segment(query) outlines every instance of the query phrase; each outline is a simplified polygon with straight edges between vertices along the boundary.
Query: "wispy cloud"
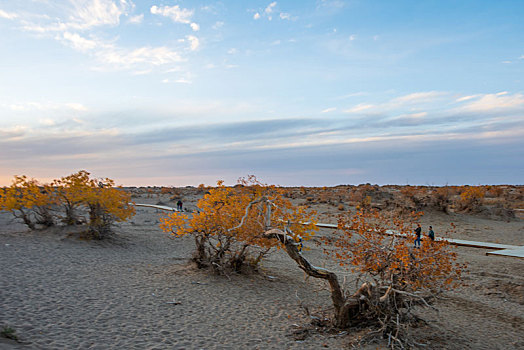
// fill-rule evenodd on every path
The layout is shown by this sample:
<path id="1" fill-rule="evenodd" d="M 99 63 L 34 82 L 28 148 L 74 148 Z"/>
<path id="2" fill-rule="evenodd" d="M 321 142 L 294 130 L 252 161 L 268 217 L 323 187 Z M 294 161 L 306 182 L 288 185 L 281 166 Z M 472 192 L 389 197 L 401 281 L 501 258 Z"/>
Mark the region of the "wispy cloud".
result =
<path id="1" fill-rule="evenodd" d="M 360 113 L 360 112 L 372 109 L 375 106 L 371 104 L 360 103 L 360 104 L 346 110 L 345 112 L 350 113 Z"/>
<path id="2" fill-rule="evenodd" d="M 76 29 L 85 29 L 97 26 L 106 25 L 115 26 L 119 24 L 121 15 L 131 8 L 131 4 L 126 1 L 121 1 L 117 3 L 109 0 L 86 1 L 78 0 L 73 0 L 72 3 L 74 7 L 74 12 L 75 14 L 72 18 L 71 26 Z"/>
<path id="3" fill-rule="evenodd" d="M 268 21 L 272 21 L 275 15 L 276 15 L 278 19 L 283 20 L 296 20 L 296 17 L 292 17 L 290 13 L 284 12 L 278 10 L 278 6 L 276 0 L 270 3 L 264 8 L 260 8 L 254 13 L 253 17 L 254 21 L 263 18 L 267 19 Z"/>
<path id="4" fill-rule="evenodd" d="M 194 22 L 192 22 L 192 18 L 194 14 L 194 10 L 182 8 L 178 5 L 170 6 L 163 6 L 159 7 L 155 5 L 150 8 L 150 12 L 153 14 L 163 16 L 169 18 L 176 23 L 189 24 L 193 31 L 199 31 L 200 25 Z"/>
<path id="5" fill-rule="evenodd" d="M 339 96 L 334 97 L 333 100 L 342 100 L 357 97 L 363 96 L 367 94 L 366 92 L 354 92 L 356 93 L 351 93 Z"/>
<path id="6" fill-rule="evenodd" d="M 276 8 L 277 3 L 276 1 L 271 3 L 265 8 L 264 12 L 269 15 L 269 14 L 273 13 L 275 6 Z"/>
<path id="7" fill-rule="evenodd" d="M 187 39 L 190 43 L 190 49 L 193 51 L 197 50 L 200 44 L 199 39 L 196 37 L 192 35 L 189 35 L 185 37 L 187 38 Z"/>
<path id="8" fill-rule="evenodd" d="M 4 11 L 1 8 L 0 10 L 0 18 L 8 19 L 10 20 L 18 18 L 18 15 L 16 13 L 12 13 Z"/>
<path id="9" fill-rule="evenodd" d="M 347 4 L 342 0 L 317 0 L 317 8 L 321 8 L 323 7 L 335 9 L 340 9 L 344 8 Z"/>
<path id="10" fill-rule="evenodd" d="M 482 95 L 474 94 L 476 95 L 469 95 L 461 97 L 456 99 L 456 102 L 461 102 L 473 99 L 478 97 Z"/>
<path id="11" fill-rule="evenodd" d="M 59 103 L 55 102 L 21 102 L 17 103 L 0 103 L 0 109 L 5 109 L 13 111 L 27 112 L 32 111 L 49 111 L 64 110 L 87 111 L 88 109 L 86 106 L 80 103 L 74 102 Z"/>
<path id="12" fill-rule="evenodd" d="M 0 139 L 7 141 L 24 136 L 26 132 L 27 128 L 28 127 L 22 126 L 13 126 L 15 127 L 5 128 L 0 128 Z"/>
<path id="13" fill-rule="evenodd" d="M 459 107 L 461 111 L 477 112 L 507 111 L 515 110 L 521 110 L 524 114 L 524 95 L 520 93 L 512 94 L 512 95 L 505 92 L 499 92 L 501 93 L 477 95 L 462 101 L 471 101 Z"/>
<path id="14" fill-rule="evenodd" d="M 128 23 L 137 24 L 138 24 L 142 23 L 144 18 L 144 14 L 142 14 L 138 15 L 129 17 Z"/>
<path id="15" fill-rule="evenodd" d="M 223 27 L 225 23 L 222 21 L 218 21 L 211 27 L 215 30 L 217 30 Z"/>
<path id="16" fill-rule="evenodd" d="M 451 93 L 438 91 L 430 91 L 428 92 L 416 92 L 392 98 L 390 100 L 383 103 L 374 104 L 368 103 L 360 103 L 345 110 L 346 113 L 361 114 L 377 113 L 382 114 L 394 113 L 402 110 L 406 108 L 415 109 L 415 110 L 423 108 L 433 108 L 438 103 L 446 103 L 448 104 L 456 102 L 450 98 Z M 351 97 L 356 96 L 353 94 L 352 94 L 346 96 Z"/>
<path id="17" fill-rule="evenodd" d="M 61 37 L 57 35 L 57 39 L 62 41 L 67 45 L 78 51 L 82 52 L 86 52 L 94 49 L 103 45 L 95 40 L 85 38 L 76 33 L 64 32 Z"/>
<path id="18" fill-rule="evenodd" d="M 442 97 L 448 93 L 436 91 L 431 91 L 429 92 L 419 92 L 413 93 L 395 98 L 390 102 L 394 103 L 398 103 L 405 104 L 429 102 L 433 101 L 437 98 Z"/>
<path id="19" fill-rule="evenodd" d="M 150 12 L 153 14 L 159 15 L 170 18 L 173 21 L 177 23 L 189 24 L 191 23 L 191 19 L 195 11 L 191 10 L 182 8 L 178 5 L 172 6 L 163 6 L 159 7 L 155 5 L 151 7 Z"/>
<path id="20" fill-rule="evenodd" d="M 96 57 L 106 65 L 110 65 L 122 69 L 130 69 L 145 65 L 158 66 L 184 61 L 179 53 L 168 47 L 163 46 L 161 47 L 144 47 L 133 49 L 126 49 L 114 47 L 96 52 Z"/>
<path id="21" fill-rule="evenodd" d="M 321 111 L 321 113 L 326 114 L 324 113 L 329 113 L 337 110 L 337 108 L 335 107 L 329 107 L 331 108 L 327 108 Z"/>
<path id="22" fill-rule="evenodd" d="M 51 6 L 48 2 L 43 3 L 39 11 L 49 10 L 54 15 L 32 12 L 30 8 L 18 13 L 10 13 L 0 9 L 0 17 L 15 20 L 19 23 L 21 29 L 25 31 L 38 34 L 37 38 L 52 38 L 76 51 L 86 54 L 95 59 L 94 70 L 104 71 L 113 70 L 131 70 L 133 74 L 146 74 L 152 72 L 152 68 L 160 66 L 167 66 L 184 61 L 183 52 L 195 51 L 200 45 L 199 39 L 192 35 L 185 36 L 186 47 L 169 44 L 156 46 L 147 45 L 135 47 L 129 47 L 121 45 L 119 36 L 110 38 L 98 29 L 105 27 L 119 27 L 122 16 L 128 16 L 127 23 L 137 24 L 142 23 L 144 18 L 144 14 L 132 15 L 135 6 L 131 1 L 123 0 L 116 1 L 108 0 L 72 0 L 61 7 Z M 201 26 L 191 21 L 194 11 L 176 6 L 151 6 L 151 13 L 167 17 L 176 22 L 190 25 L 192 31 L 198 31 Z"/>
<path id="23" fill-rule="evenodd" d="M 74 0 L 70 0 L 69 5 L 63 8 L 64 16 L 57 17 L 45 16 L 36 16 L 32 12 L 26 13 L 23 17 L 20 15 L 16 17 L 21 20 L 22 28 L 25 30 L 39 33 L 56 32 L 60 32 L 76 30 L 83 31 L 102 26 L 117 26 L 120 22 L 120 17 L 132 8 L 131 2 L 123 1 L 116 3 L 110 0 L 98 0 L 94 1 Z M 36 18 L 40 19 L 43 23 L 33 22 Z"/>

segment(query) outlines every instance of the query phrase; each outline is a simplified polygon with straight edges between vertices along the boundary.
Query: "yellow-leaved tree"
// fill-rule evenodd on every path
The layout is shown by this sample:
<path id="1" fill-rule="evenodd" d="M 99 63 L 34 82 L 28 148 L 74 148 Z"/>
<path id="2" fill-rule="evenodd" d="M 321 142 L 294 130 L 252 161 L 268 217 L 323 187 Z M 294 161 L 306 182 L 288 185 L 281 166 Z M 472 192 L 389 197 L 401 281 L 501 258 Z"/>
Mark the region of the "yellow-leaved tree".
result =
<path id="1" fill-rule="evenodd" d="M 460 210 L 472 212 L 477 212 L 481 211 L 482 205 L 482 201 L 485 196 L 486 190 L 483 186 L 465 186 L 461 188 L 462 191 L 458 203 L 458 209 Z"/>
<path id="2" fill-rule="evenodd" d="M 25 176 L 16 176 L 11 187 L 4 188 L 2 198 L 0 198 L 0 209 L 11 211 L 16 217 L 22 219 L 27 226 L 32 229 L 36 228 L 35 223 L 49 226 L 53 224 L 59 219 L 68 225 L 86 223 L 88 234 L 95 239 L 102 239 L 110 233 L 113 223 L 123 221 L 134 215 L 135 209 L 131 202 L 131 196 L 121 188 L 115 187 L 114 181 L 108 178 L 102 179 L 91 178 L 89 172 L 83 170 L 68 176 L 55 180 L 49 185 L 40 185 L 35 179 L 29 179 Z M 60 206 L 64 212 L 62 216 Z M 85 213 L 87 218 L 81 215 Z"/>
<path id="3" fill-rule="evenodd" d="M 362 325 L 374 328 L 371 334 L 379 334 L 389 339 L 389 343 L 392 348 L 408 348 L 414 345 L 409 330 L 421 320 L 414 313 L 415 306 L 429 306 L 441 292 L 456 285 L 465 266 L 455 262 L 456 256 L 446 240 L 435 240 L 425 239 L 420 248 L 414 248 L 413 226 L 422 214 L 414 213 L 407 219 L 386 215 L 374 210 L 362 209 L 353 215 L 346 215 L 339 217 L 339 233 L 325 239 L 329 246 L 326 250 L 341 266 L 349 268 L 356 274 L 355 279 L 361 283 L 353 291 L 345 290 L 335 273 L 312 265 L 298 250 L 294 241 L 288 238 L 289 233 L 276 229 L 266 232 L 265 237 L 277 239 L 284 243 L 288 255 L 310 276 L 323 279 L 329 283 L 334 312 L 332 322 L 338 329 Z"/>
<path id="4" fill-rule="evenodd" d="M 112 179 L 106 178 L 104 179 L 89 179 L 87 183 L 89 190 L 82 194 L 82 202 L 88 207 L 89 215 L 88 228 L 89 226 L 89 232 L 94 239 L 102 239 L 108 234 L 112 232 L 111 226 L 116 222 L 124 221 L 135 214 L 135 208 L 131 201 L 131 195 L 121 188 L 117 187 Z"/>
<path id="5" fill-rule="evenodd" d="M 49 185 L 41 184 L 36 180 L 23 176 L 15 176 L 10 187 L 3 188 L 3 193 L 0 199 L 0 210 L 10 211 L 15 217 L 20 219 L 31 229 L 35 229 L 37 224 L 42 225 L 46 227 L 53 226 L 55 222 L 52 213 L 53 206 L 57 203 L 57 199 L 52 188 Z"/>
<path id="6" fill-rule="evenodd" d="M 80 212 L 83 206 L 85 206 L 86 198 L 88 195 L 96 185 L 89 177 L 89 172 L 82 170 L 76 173 L 54 180 L 51 184 L 55 190 L 64 211 L 65 217 L 61 220 L 68 225 L 73 225 L 82 223 L 83 219 Z"/>
<path id="7" fill-rule="evenodd" d="M 160 226 L 163 231 L 171 233 L 175 237 L 190 235 L 194 237 L 196 248 L 194 259 L 200 267 L 210 266 L 220 273 L 230 270 L 241 271 L 243 267 L 247 265 L 255 268 L 264 256 L 274 247 L 278 245 L 277 241 L 264 239 L 263 234 L 269 227 L 288 228 L 294 232 L 293 238 L 296 242 L 309 239 L 317 229 L 315 225 L 316 221 L 314 212 L 308 211 L 302 206 L 294 206 L 289 199 L 285 198 L 283 189 L 273 185 L 262 184 L 254 175 L 239 179 L 237 186 L 227 188 L 222 181 L 218 181 L 216 187 L 208 189 L 207 194 L 197 203 L 198 211 L 191 213 L 175 212 L 166 217 L 162 218 Z"/>

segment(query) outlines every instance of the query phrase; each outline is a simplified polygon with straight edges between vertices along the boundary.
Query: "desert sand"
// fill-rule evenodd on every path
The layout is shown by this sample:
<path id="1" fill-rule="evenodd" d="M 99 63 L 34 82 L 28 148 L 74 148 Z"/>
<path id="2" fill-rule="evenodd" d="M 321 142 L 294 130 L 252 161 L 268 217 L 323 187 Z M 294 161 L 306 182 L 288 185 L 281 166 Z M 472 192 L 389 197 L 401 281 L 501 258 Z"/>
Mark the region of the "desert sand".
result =
<path id="1" fill-rule="evenodd" d="M 219 276 L 195 267 L 190 261 L 194 246 L 191 238 L 172 239 L 158 228 L 158 218 L 163 212 L 149 208 L 137 208 L 136 216 L 116 226 L 114 237 L 103 241 L 80 240 L 72 228 L 56 228 L 43 231 L 30 231 L 6 212 L 0 212 L 0 326 L 9 326 L 16 332 L 18 342 L 0 337 L 0 349 L 290 349 L 351 348 L 359 334 L 358 329 L 344 332 L 302 331 L 311 323 L 302 306 L 307 306 L 313 312 L 329 311 L 329 294 L 323 281 L 308 279 L 284 253 L 276 251 L 262 264 L 260 274 Z M 419 311 L 429 322 L 427 326 L 414 330 L 418 340 L 428 349 L 524 349 L 524 259 L 485 255 L 486 249 L 456 247 L 460 260 L 470 265 L 464 279 L 465 285 L 447 293 L 437 303 L 438 313 L 425 308 Z M 456 238 L 524 245 L 524 222 L 519 217 L 506 220 L 484 218 L 473 215 L 428 212 L 422 219 L 423 225 L 433 225 L 438 236 L 451 221 L 457 225 Z M 351 273 L 337 268 L 323 253 L 314 240 L 307 243 L 309 250 L 304 253 L 315 265 L 328 267 L 351 281 Z M 341 208 L 325 203 L 312 203 L 311 207 L 320 213 L 322 222 L 335 223 Z M 153 195 L 137 191 L 133 198 L 136 202 L 176 206 L 170 195 Z M 179 193 L 186 208 L 193 209 L 199 196 L 193 191 Z M 385 342 L 362 346 L 369 349 L 384 348 Z M 328 229 L 322 229 L 317 236 L 334 234 Z M 305 198 L 296 198 L 297 203 L 305 202 Z"/>

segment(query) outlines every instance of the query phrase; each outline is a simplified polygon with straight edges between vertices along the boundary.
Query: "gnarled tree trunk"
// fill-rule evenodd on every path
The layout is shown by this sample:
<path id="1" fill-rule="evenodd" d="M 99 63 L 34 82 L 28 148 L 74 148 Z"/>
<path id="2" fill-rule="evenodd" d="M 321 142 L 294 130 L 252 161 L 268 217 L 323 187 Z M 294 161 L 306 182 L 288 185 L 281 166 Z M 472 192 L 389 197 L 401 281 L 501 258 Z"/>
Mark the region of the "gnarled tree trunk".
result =
<path id="1" fill-rule="evenodd" d="M 312 277 L 324 279 L 329 283 L 331 291 L 331 297 L 334 308 L 334 325 L 339 328 L 345 328 L 351 325 L 352 318 L 357 316 L 361 309 L 365 304 L 361 302 L 361 297 L 366 297 L 370 296 L 370 285 L 365 282 L 356 293 L 349 297 L 345 297 L 336 274 L 325 269 L 313 266 L 308 260 L 304 258 L 298 249 L 298 245 L 293 238 L 283 231 L 278 229 L 272 229 L 265 232 L 263 236 L 269 239 L 278 239 L 284 246 L 287 254 L 298 264 L 299 268 Z"/>

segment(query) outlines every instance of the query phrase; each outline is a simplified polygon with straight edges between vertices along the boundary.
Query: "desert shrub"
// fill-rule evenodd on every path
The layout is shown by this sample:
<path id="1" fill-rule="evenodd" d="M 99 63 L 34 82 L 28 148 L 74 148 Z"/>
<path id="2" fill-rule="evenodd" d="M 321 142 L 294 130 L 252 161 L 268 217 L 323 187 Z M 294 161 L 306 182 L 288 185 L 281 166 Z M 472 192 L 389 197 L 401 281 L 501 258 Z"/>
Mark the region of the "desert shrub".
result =
<path id="1" fill-rule="evenodd" d="M 418 305 L 426 306 L 443 291 L 450 288 L 460 279 L 463 266 L 455 263 L 456 255 L 445 240 L 424 242 L 420 249 L 414 249 L 412 240 L 386 234 L 392 229 L 399 233 L 412 237 L 413 225 L 420 214 L 413 213 L 410 220 L 404 221 L 396 217 L 390 218 L 376 211 L 363 212 L 359 211 L 350 218 L 344 217 L 339 220 L 340 235 L 336 236 L 333 243 L 336 248 L 333 255 L 341 265 L 352 269 L 363 283 L 358 294 L 358 307 L 348 312 L 344 308 L 340 309 L 344 314 L 335 315 L 338 323 L 344 325 L 367 324 L 374 323 L 380 330 L 384 336 L 396 338 L 399 344 L 409 339 L 408 328 L 417 324 L 419 320 L 413 313 L 413 306 Z M 355 300 L 349 300 L 349 305 L 354 305 Z"/>
<path id="2" fill-rule="evenodd" d="M 290 199 L 294 199 L 296 197 L 294 192 L 292 188 L 282 188 L 283 194 L 283 196 Z"/>
<path id="3" fill-rule="evenodd" d="M 472 212 L 476 212 L 480 211 L 482 204 L 482 200 L 485 195 L 485 188 L 480 186 L 469 186 L 464 188 L 460 195 L 458 202 L 458 209 L 463 211 Z"/>
<path id="4" fill-rule="evenodd" d="M 306 193 L 308 192 L 306 188 L 303 186 L 302 185 L 299 189 L 300 196 L 301 195 L 303 196 L 308 194 Z"/>
<path id="5" fill-rule="evenodd" d="M 219 180 L 216 187 L 209 189 L 207 194 L 197 202 L 198 211 L 190 215 L 183 213 L 175 212 L 161 219 L 160 228 L 176 237 L 189 235 L 194 238 L 196 246 L 194 260 L 201 267 L 212 267 L 217 273 L 227 273 L 231 271 L 240 272 L 245 265 L 255 268 L 261 260 L 273 247 L 277 246 L 277 242 L 265 240 L 261 235 L 267 227 L 272 226 L 281 228 L 290 227 L 296 234 L 293 238 L 307 240 L 316 229 L 314 217 L 314 213 L 308 213 L 304 206 L 293 206 L 289 200 L 283 196 L 282 188 L 260 183 L 253 175 L 239 180 L 241 186 L 227 187 Z M 309 222 L 305 225 L 298 224 L 301 222 Z M 268 221 L 268 213 L 273 220 Z M 268 199 L 262 202 L 261 198 Z"/>
<path id="6" fill-rule="evenodd" d="M 394 196 L 384 193 L 386 205 L 393 208 L 398 214 L 408 217 L 411 212 L 422 210 L 427 207 L 434 207 L 435 205 L 434 191 L 430 191 L 429 187 L 421 186 L 415 186 L 408 185 L 404 186 L 400 186 Z"/>
<path id="7" fill-rule="evenodd" d="M 199 184 L 197 188 L 196 189 L 196 193 L 200 195 L 201 194 L 205 194 L 207 192 L 209 187 L 204 184 Z"/>
<path id="8" fill-rule="evenodd" d="M 15 217 L 20 219 L 31 229 L 35 229 L 37 224 L 47 227 L 55 225 L 52 213 L 53 206 L 57 203 L 57 199 L 52 188 L 48 185 L 40 185 L 36 179 L 30 179 L 25 176 L 15 176 L 11 186 L 4 188 L 3 194 L 0 200 L 0 209 L 10 211 Z"/>
<path id="9" fill-rule="evenodd" d="M 175 191 L 175 189 L 171 187 L 161 187 L 160 192 L 160 194 L 166 195 L 173 194 Z"/>
<path id="10" fill-rule="evenodd" d="M 124 221 L 135 214 L 135 209 L 131 202 L 130 194 L 119 188 L 115 188 L 113 180 L 107 178 L 101 181 L 90 179 L 87 185 L 89 189 L 83 196 L 83 202 L 88 208 L 89 213 L 88 232 L 93 239 L 102 239 L 112 232 L 112 225 L 116 222 Z"/>
<path id="11" fill-rule="evenodd" d="M 62 221 L 69 225 L 83 223 L 87 223 L 87 232 L 91 238 L 98 239 L 102 239 L 112 232 L 112 225 L 116 222 L 123 221 L 134 215 L 135 210 L 131 203 L 131 195 L 119 188 L 115 188 L 113 180 L 108 178 L 104 179 L 99 179 L 91 178 L 89 172 L 82 170 L 78 172 L 54 181 L 53 183 L 56 192 L 64 209 L 65 216 Z M 87 218 L 81 216 L 79 213 L 87 211 Z"/>
<path id="12" fill-rule="evenodd" d="M 319 203 L 331 203 L 332 199 L 332 195 L 327 190 L 323 190 L 319 192 L 317 197 Z"/>
<path id="13" fill-rule="evenodd" d="M 501 186 L 487 186 L 486 191 L 487 196 L 489 194 L 491 197 L 496 198 L 502 197 L 504 190 Z"/>
<path id="14" fill-rule="evenodd" d="M 83 222 L 87 224 L 88 232 L 92 238 L 101 239 L 111 232 L 111 227 L 114 222 L 122 221 L 134 215 L 134 207 L 130 204 L 131 196 L 121 189 L 114 187 L 114 181 L 110 179 L 97 180 L 89 177 L 90 173 L 83 170 L 74 174 L 55 180 L 49 185 L 40 185 L 35 179 L 29 179 L 25 176 L 16 176 L 11 186 L 4 189 L 4 194 L 0 200 L 0 209 L 11 211 L 15 217 L 22 219 L 29 228 L 35 229 L 37 224 L 51 226 L 59 219 L 67 225 L 78 224 Z M 87 212 L 89 219 L 82 217 L 80 212 Z M 63 215 L 58 209 L 63 208 Z"/>
<path id="15" fill-rule="evenodd" d="M 375 211 L 359 211 L 354 216 L 341 218 L 339 222 L 340 234 L 333 237 L 330 242 L 335 248 L 329 253 L 344 267 L 350 268 L 356 273 L 361 284 L 355 286 L 356 291 L 345 290 L 340 284 L 336 274 L 325 269 L 317 268 L 307 261 L 297 248 L 296 242 L 289 238 L 289 231 L 274 229 L 266 232 L 266 237 L 275 239 L 283 243 L 289 256 L 310 276 L 327 280 L 331 290 L 331 297 L 334 311 L 332 319 L 334 327 L 343 328 L 361 326 L 374 328 L 372 334 L 379 334 L 389 340 L 389 345 L 393 348 L 406 348 L 414 345 L 409 330 L 422 321 L 414 313 L 414 307 L 419 306 L 429 306 L 441 292 L 451 287 L 460 280 L 462 271 L 465 267 L 455 262 L 456 257 L 445 240 L 425 243 L 420 249 L 413 249 L 413 240 L 388 234 L 393 227 L 400 233 L 408 234 L 413 231 L 411 225 L 397 218 L 389 218 Z"/>
<path id="16" fill-rule="evenodd" d="M 402 198 L 400 204 L 402 207 L 407 209 L 411 211 L 416 210 L 420 210 L 422 207 L 422 198 L 423 190 L 417 186 L 409 186 L 409 185 L 401 188 L 400 193 L 402 194 Z"/>
<path id="17" fill-rule="evenodd" d="M 357 205 L 357 208 L 364 210 L 367 210 L 371 208 L 372 198 L 371 196 L 367 195 L 361 199 Z"/>
<path id="18" fill-rule="evenodd" d="M 82 170 L 81 171 L 53 181 L 52 185 L 64 210 L 64 216 L 61 221 L 68 225 L 72 225 L 79 224 L 86 221 L 80 217 L 80 210 L 85 204 L 86 195 L 91 191 L 91 187 L 89 175 L 88 171 Z"/>
<path id="19" fill-rule="evenodd" d="M 451 203 L 450 198 L 450 190 L 448 186 L 438 187 L 431 193 L 430 198 L 430 205 L 436 209 L 445 213 L 449 213 L 449 207 Z"/>
<path id="20" fill-rule="evenodd" d="M 6 325 L 2 327 L 0 331 L 0 337 L 1 337 L 17 341 L 18 340 L 18 336 L 16 335 L 16 331 L 11 327 Z"/>
<path id="21" fill-rule="evenodd" d="M 377 186 L 373 186 L 370 184 L 362 184 L 357 187 L 353 188 L 353 189 L 349 197 L 355 206 L 362 208 L 370 208 L 373 200 L 373 196 L 381 189 Z"/>

